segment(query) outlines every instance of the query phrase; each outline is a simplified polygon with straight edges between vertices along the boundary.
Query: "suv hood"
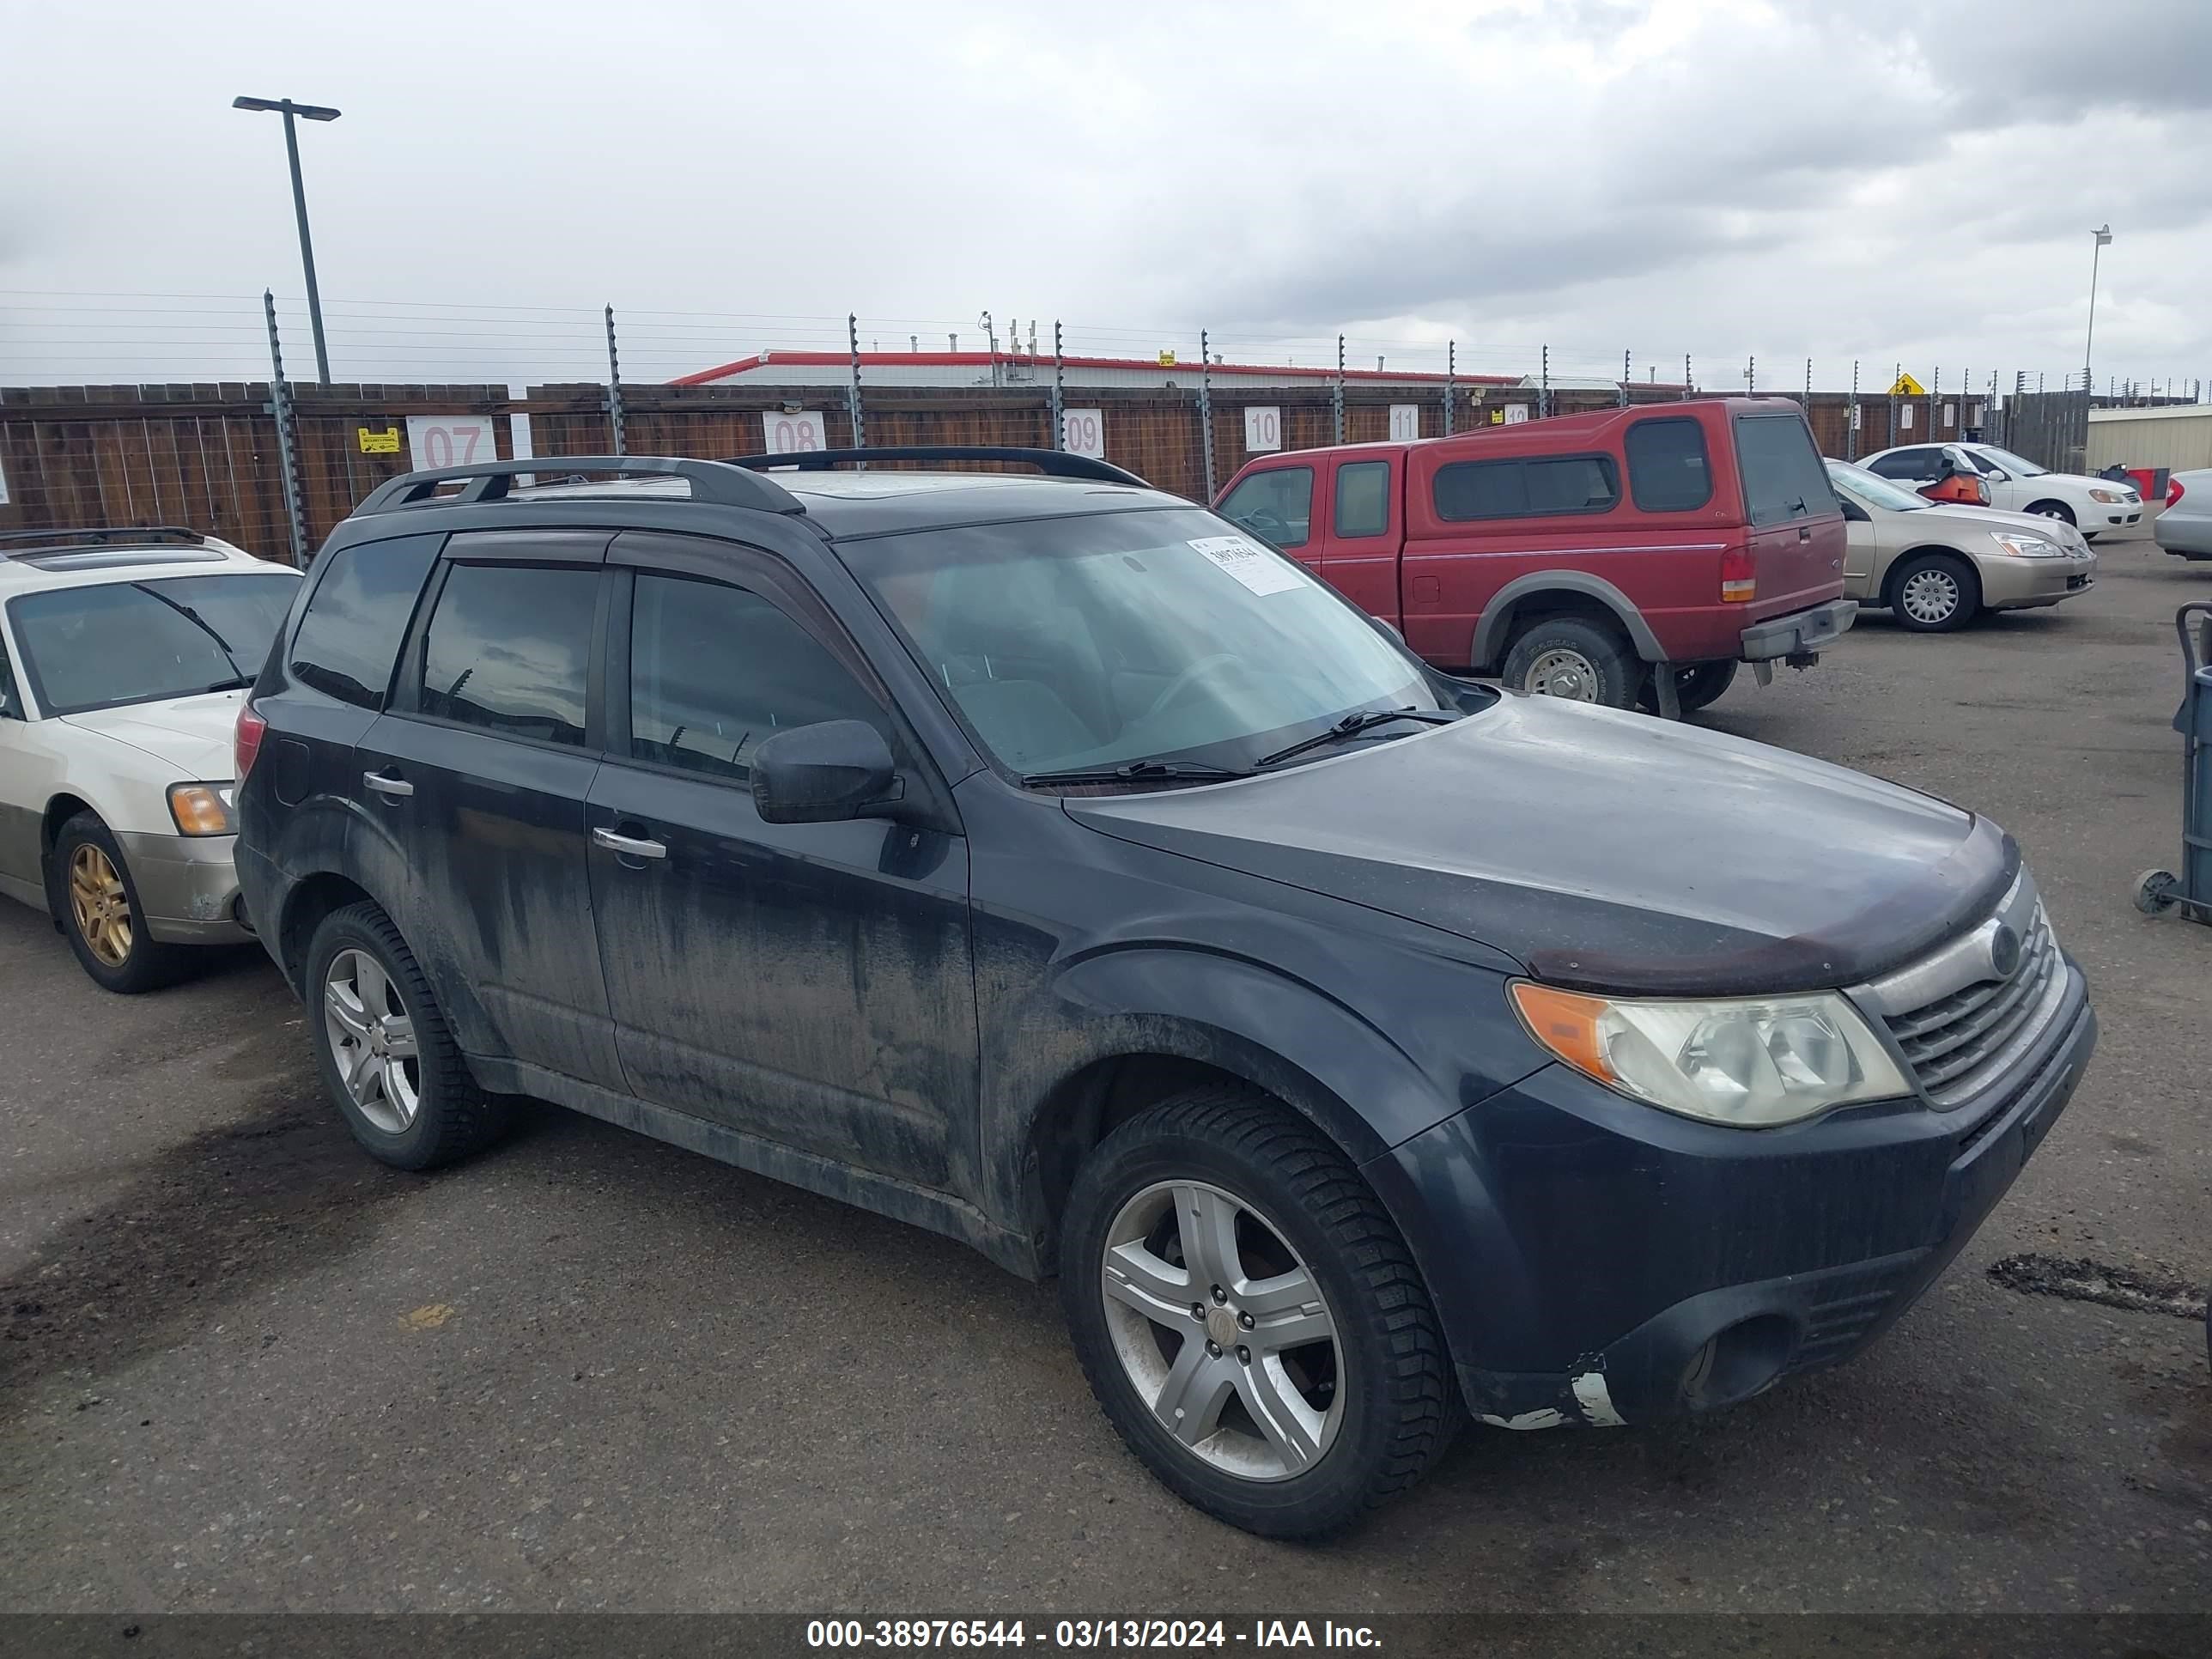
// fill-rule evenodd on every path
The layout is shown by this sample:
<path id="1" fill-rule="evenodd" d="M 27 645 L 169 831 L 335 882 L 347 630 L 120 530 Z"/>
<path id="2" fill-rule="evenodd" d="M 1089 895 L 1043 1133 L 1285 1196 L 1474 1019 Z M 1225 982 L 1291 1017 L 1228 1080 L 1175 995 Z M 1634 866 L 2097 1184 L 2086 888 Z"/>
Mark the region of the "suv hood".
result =
<path id="1" fill-rule="evenodd" d="M 246 693 L 241 690 L 209 693 L 61 716 L 64 724 L 108 736 L 162 761 L 174 775 L 168 781 L 227 781 L 234 773 L 233 741 L 239 706 Z"/>
<path id="2" fill-rule="evenodd" d="M 2017 848 L 1991 823 L 1941 801 L 1856 772 L 1692 726 L 1510 692 L 1492 708 L 1448 726 L 1277 774 L 1187 790 L 1065 801 L 1070 817 L 1099 832 L 1356 902 L 1456 933 L 1510 953 L 1535 978 L 1569 988 L 1643 994 L 1770 994 L 1848 986 L 1915 959 L 1989 912 L 2018 866 Z"/>

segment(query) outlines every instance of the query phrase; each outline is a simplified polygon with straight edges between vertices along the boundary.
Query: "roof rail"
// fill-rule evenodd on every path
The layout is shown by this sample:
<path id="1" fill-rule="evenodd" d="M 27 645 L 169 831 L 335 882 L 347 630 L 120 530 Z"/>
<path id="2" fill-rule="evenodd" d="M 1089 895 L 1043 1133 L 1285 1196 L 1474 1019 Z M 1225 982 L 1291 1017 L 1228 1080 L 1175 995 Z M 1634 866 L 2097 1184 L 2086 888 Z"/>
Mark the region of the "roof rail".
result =
<path id="1" fill-rule="evenodd" d="M 83 527 L 67 529 L 0 531 L 0 544 L 28 544 L 40 550 L 79 544 L 94 546 L 108 545 L 119 542 L 139 544 L 165 540 L 179 540 L 201 545 L 210 538 L 203 532 L 185 526 L 157 525 Z M 0 556 L 14 556 L 14 550 L 0 545 Z"/>
<path id="2" fill-rule="evenodd" d="M 529 457 L 409 472 L 383 483 L 354 509 L 354 517 L 374 514 L 436 501 L 438 504 L 467 504 L 507 499 L 517 476 L 608 473 L 635 477 L 668 477 L 687 481 L 692 500 L 782 514 L 804 514 L 805 505 L 780 485 L 727 463 L 696 458 L 581 456 Z M 466 480 L 458 495 L 441 498 L 437 493 L 441 484 Z"/>
<path id="3" fill-rule="evenodd" d="M 1152 487 L 1143 477 L 1100 459 L 1043 448 L 996 446 L 925 445 L 842 448 L 730 458 L 729 465 L 757 471 L 785 468 L 821 471 L 840 465 L 884 461 L 953 460 L 1017 462 L 1035 465 L 1042 474 L 1052 477 Z"/>

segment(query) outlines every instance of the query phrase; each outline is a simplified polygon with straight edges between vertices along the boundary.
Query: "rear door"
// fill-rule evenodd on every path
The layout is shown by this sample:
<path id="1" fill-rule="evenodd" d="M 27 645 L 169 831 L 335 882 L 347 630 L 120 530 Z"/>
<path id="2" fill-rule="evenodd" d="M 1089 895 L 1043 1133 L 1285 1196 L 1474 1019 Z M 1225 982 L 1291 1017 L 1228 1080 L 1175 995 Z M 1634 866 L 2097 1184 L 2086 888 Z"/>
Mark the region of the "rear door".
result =
<path id="1" fill-rule="evenodd" d="M 1370 613 L 1396 626 L 1401 623 L 1400 556 L 1403 540 L 1402 489 L 1404 465 L 1403 452 L 1361 450 L 1328 458 L 1320 573 L 1334 588 Z"/>
<path id="2" fill-rule="evenodd" d="M 1755 598 L 1746 608 L 1747 621 L 1783 615 L 1842 597 L 1846 538 L 1841 508 L 1802 414 L 1790 404 L 1775 412 L 1737 414 L 1732 422 L 1756 586 Z"/>

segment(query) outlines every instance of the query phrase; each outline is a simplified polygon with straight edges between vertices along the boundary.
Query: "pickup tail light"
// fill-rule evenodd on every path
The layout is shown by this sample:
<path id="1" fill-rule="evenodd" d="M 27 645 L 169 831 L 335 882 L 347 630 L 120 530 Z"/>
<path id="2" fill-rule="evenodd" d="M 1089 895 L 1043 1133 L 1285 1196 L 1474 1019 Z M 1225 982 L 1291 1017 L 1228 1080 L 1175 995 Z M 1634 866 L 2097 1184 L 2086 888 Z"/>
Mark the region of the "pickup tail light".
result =
<path id="1" fill-rule="evenodd" d="M 1723 550 L 1721 560 L 1721 598 L 1723 603 L 1749 603 L 1756 598 L 1755 568 L 1752 552 L 1748 545 L 1733 545 Z"/>
<path id="2" fill-rule="evenodd" d="M 2164 502 L 2164 506 L 2170 508 L 2178 503 L 2186 492 L 2179 478 L 2175 477 L 2170 479 Z"/>
<path id="3" fill-rule="evenodd" d="M 246 780 L 256 759 L 266 727 L 266 721 L 249 702 L 241 706 L 235 724 L 234 749 L 235 777 L 240 784 Z"/>

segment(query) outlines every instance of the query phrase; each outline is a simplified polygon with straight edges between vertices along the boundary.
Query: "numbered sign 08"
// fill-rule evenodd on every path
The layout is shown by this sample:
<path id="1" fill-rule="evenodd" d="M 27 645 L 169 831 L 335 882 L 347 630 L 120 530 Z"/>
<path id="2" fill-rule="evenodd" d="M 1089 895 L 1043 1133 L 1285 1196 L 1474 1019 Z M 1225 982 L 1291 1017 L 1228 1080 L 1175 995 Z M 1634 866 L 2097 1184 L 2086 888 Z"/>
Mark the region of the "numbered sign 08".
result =
<path id="1" fill-rule="evenodd" d="M 489 417 L 431 416 L 409 416 L 405 424 L 410 470 L 436 469 L 499 459 L 492 418 Z"/>
<path id="2" fill-rule="evenodd" d="M 827 449 L 822 414 L 813 411 L 790 413 L 769 411 L 763 414 L 763 453 L 775 454 L 809 453 Z"/>
<path id="3" fill-rule="evenodd" d="M 1096 459 L 1104 459 L 1103 409 L 1067 409 L 1063 410 L 1061 447 L 1065 453 Z"/>
<path id="4" fill-rule="evenodd" d="M 1251 453 L 1273 452 L 1282 449 L 1280 408 L 1277 406 L 1248 406 L 1244 409 L 1245 448 Z"/>

